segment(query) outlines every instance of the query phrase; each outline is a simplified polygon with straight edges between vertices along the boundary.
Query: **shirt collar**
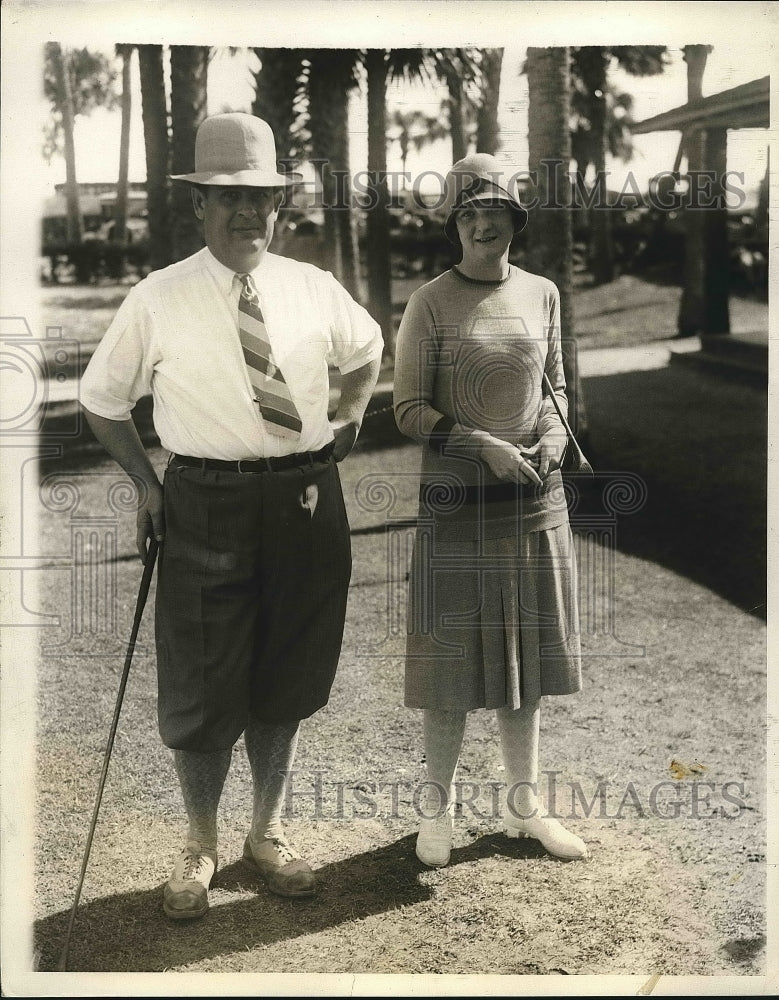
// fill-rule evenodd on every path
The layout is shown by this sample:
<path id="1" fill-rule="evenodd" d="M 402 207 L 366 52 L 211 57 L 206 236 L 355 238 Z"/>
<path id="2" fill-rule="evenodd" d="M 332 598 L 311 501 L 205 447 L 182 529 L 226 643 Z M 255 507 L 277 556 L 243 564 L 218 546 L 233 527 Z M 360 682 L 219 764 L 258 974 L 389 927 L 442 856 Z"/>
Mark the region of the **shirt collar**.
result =
<path id="1" fill-rule="evenodd" d="M 206 246 L 205 251 L 205 265 L 207 269 L 216 281 L 225 296 L 230 297 L 234 287 L 233 283 L 236 273 L 220 262 Z M 252 277 L 255 278 L 263 271 L 263 262 L 266 255 L 264 255 L 258 267 L 251 271 Z"/>

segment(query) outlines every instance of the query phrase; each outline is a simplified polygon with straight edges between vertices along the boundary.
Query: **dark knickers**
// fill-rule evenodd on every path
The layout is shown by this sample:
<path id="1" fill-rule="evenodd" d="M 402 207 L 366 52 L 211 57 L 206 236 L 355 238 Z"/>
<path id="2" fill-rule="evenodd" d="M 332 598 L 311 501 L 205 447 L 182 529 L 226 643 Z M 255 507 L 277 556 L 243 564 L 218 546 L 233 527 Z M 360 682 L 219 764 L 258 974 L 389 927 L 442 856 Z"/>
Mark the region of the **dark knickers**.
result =
<path id="1" fill-rule="evenodd" d="M 164 485 L 166 534 L 160 550 L 156 602 L 156 635 L 158 666 L 158 716 L 162 741 L 170 748 L 208 752 L 231 747 L 244 731 L 248 716 L 274 724 L 306 718 L 327 703 L 340 654 L 351 565 L 350 535 L 337 466 L 332 459 L 278 472 L 244 473 L 178 467 L 174 459 L 166 471 Z"/>

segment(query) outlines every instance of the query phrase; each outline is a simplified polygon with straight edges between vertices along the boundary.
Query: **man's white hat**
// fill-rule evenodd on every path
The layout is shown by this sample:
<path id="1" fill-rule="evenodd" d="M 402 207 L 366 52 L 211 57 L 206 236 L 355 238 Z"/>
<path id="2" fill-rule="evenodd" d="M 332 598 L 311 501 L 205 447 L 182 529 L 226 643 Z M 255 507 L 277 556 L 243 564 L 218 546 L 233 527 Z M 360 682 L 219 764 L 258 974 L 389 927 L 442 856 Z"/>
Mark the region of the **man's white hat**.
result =
<path id="1" fill-rule="evenodd" d="M 270 124 L 258 117 L 244 112 L 232 112 L 212 116 L 204 120 L 198 128 L 195 145 L 195 172 L 186 174 L 171 175 L 171 179 L 206 185 L 268 187 L 287 186 L 302 182 L 302 175 L 294 173 L 283 174 L 278 171 L 274 136 Z"/>

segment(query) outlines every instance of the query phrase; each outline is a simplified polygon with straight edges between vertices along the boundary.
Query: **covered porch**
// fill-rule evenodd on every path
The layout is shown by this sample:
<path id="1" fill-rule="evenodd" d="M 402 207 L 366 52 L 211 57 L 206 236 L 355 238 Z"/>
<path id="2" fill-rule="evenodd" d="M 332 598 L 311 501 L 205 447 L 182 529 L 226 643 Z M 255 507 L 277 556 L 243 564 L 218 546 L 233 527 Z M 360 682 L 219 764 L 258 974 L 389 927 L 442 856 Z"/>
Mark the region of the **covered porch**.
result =
<path id="1" fill-rule="evenodd" d="M 767 76 L 680 106 L 633 125 L 631 130 L 637 134 L 676 130 L 683 134 L 671 174 L 684 189 L 681 193 L 685 224 L 685 262 L 683 288 L 678 319 L 678 337 L 700 337 L 701 351 L 673 352 L 672 359 L 744 375 L 765 382 L 768 368 L 768 329 L 759 329 L 738 333 L 731 333 L 730 308 L 730 244 L 728 234 L 728 195 L 732 200 L 739 181 L 727 167 L 727 136 L 729 130 L 770 127 L 770 78 Z M 767 248 L 767 200 L 769 171 L 767 166 L 758 215 L 764 214 L 765 242 Z M 683 156 L 688 160 L 687 173 L 679 172 Z"/>

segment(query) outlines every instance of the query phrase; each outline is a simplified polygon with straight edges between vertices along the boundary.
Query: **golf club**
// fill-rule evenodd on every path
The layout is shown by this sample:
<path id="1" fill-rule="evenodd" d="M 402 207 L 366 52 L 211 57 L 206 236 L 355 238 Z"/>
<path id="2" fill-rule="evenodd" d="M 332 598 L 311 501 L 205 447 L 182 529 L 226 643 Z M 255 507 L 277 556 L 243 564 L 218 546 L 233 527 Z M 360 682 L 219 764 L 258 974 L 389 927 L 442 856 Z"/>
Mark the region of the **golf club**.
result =
<path id="1" fill-rule="evenodd" d="M 111 754 L 137 636 L 149 590 L 158 548 L 158 542 L 152 536 L 150 540 L 137 599 L 133 624 L 107 744 L 95 803 L 81 868 L 79 879 L 58 967 L 58 971 L 67 971 L 69 945 L 82 889 L 105 783 Z"/>
<path id="2" fill-rule="evenodd" d="M 594 476 L 594 471 L 591 465 L 584 455 L 557 400 L 552 385 L 547 375 L 544 371 L 542 375 L 544 386 L 551 397 L 552 401 L 564 427 L 568 435 L 569 443 L 573 448 L 575 459 L 574 463 L 568 471 L 575 473 L 585 473 Z"/>

